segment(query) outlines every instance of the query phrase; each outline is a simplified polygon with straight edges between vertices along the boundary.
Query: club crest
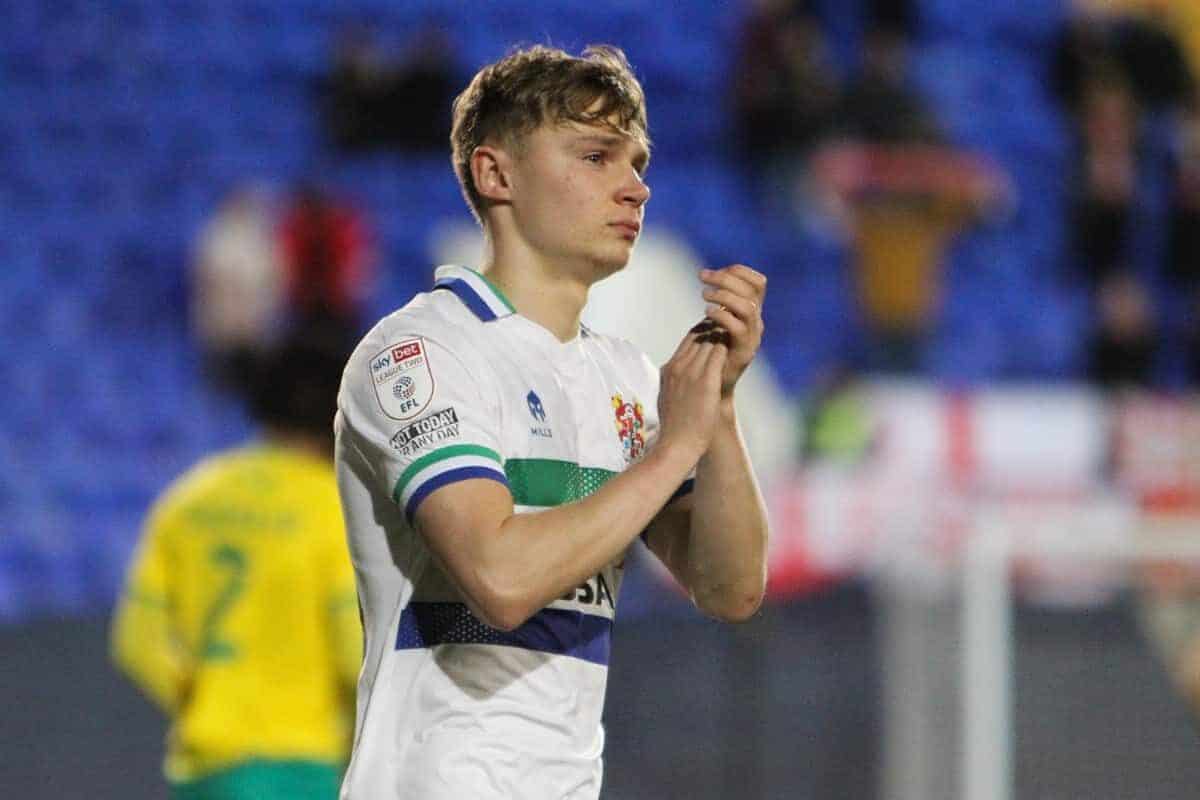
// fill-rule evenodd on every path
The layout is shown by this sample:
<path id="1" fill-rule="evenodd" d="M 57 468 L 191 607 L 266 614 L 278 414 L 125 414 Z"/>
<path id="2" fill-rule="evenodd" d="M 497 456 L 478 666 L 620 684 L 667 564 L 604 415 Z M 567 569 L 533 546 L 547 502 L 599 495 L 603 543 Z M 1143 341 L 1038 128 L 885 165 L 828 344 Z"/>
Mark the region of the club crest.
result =
<path id="1" fill-rule="evenodd" d="M 625 401 L 619 393 L 612 397 L 612 403 L 614 411 L 616 431 L 622 446 L 624 456 L 627 463 L 631 463 L 641 457 L 645 446 L 643 405 L 635 399 L 631 402 Z"/>

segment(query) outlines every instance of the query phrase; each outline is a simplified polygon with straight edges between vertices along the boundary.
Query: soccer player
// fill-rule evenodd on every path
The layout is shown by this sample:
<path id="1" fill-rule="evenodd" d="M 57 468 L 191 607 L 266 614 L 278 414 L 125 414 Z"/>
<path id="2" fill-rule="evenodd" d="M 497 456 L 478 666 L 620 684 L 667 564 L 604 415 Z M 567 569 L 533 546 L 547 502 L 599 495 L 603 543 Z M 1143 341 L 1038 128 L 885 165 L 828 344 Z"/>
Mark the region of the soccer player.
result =
<path id="1" fill-rule="evenodd" d="M 207 459 L 178 479 L 152 509 L 113 621 L 111 645 L 115 663 L 170 717 L 165 770 L 175 800 L 334 800 L 351 742 L 354 684 L 361 664 L 362 632 L 332 462 L 331 423 L 344 352 L 299 341 L 280 350 L 267 367 L 256 404 L 265 432 L 262 440 Z"/>
<path id="2" fill-rule="evenodd" d="M 743 265 L 701 272 L 709 320 L 686 334 L 661 373 L 632 345 L 579 324 L 590 285 L 625 267 L 640 230 L 649 191 L 643 179 L 649 157 L 643 92 L 619 49 L 592 46 L 579 57 L 538 45 L 483 68 L 453 104 L 452 159 L 466 199 L 484 229 L 489 251 L 480 272 L 456 265 L 438 268 L 434 290 L 420 295 L 371 330 L 348 361 L 339 398 L 335 461 L 365 621 L 366 653 L 359 688 L 355 746 L 342 791 L 343 800 L 462 800 L 466 798 L 596 798 L 600 792 L 604 736 L 601 724 L 611 630 L 626 551 L 640 535 L 705 612 L 724 621 L 746 621 L 761 604 L 765 582 L 766 514 L 736 423 L 734 387 L 759 348 L 765 277 Z"/>

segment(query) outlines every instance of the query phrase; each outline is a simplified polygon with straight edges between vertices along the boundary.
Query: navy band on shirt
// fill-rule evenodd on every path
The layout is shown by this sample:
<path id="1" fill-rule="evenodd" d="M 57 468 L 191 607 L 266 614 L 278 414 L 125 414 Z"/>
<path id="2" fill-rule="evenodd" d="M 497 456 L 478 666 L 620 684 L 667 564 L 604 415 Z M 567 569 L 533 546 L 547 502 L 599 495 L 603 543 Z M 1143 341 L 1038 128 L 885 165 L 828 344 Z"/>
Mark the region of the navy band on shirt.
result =
<path id="1" fill-rule="evenodd" d="M 612 619 L 568 609 L 547 608 L 540 611 L 513 631 L 501 631 L 482 623 L 464 604 L 455 602 L 410 602 L 401 615 L 396 644 L 396 650 L 422 649 L 445 644 L 486 644 L 506 646 L 572 657 L 605 666 L 609 663 Z"/>

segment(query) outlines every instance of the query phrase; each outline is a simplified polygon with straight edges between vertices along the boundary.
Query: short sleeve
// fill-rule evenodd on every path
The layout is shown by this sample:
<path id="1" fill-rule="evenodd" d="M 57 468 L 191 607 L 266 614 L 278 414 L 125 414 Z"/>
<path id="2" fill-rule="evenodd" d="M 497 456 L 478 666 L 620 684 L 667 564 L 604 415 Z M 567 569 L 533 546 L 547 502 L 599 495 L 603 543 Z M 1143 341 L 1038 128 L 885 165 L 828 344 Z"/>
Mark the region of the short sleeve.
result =
<path id="1" fill-rule="evenodd" d="M 354 571 L 348 548 L 341 511 L 335 486 L 316 486 L 314 493 L 326 499 L 316 505 L 318 534 L 322 539 L 318 562 L 326 570 L 327 612 L 331 641 L 335 644 L 330 650 L 338 673 L 346 687 L 353 687 L 361 667 L 363 655 L 363 634 Z"/>
<path id="2" fill-rule="evenodd" d="M 452 348 L 421 334 L 390 336 L 382 347 L 363 350 L 348 365 L 339 399 L 341 436 L 350 435 L 379 482 L 372 490 L 388 493 L 411 521 L 421 502 L 436 489 L 465 479 L 491 479 L 507 486 L 500 446 L 500 411 L 483 368 L 473 367 Z"/>
<path id="3" fill-rule="evenodd" d="M 126 593 L 131 601 L 163 608 L 167 607 L 169 588 L 169 572 L 165 542 L 165 529 L 170 525 L 168 515 L 161 503 L 150 512 L 144 527 L 141 539 L 135 551 L 126 575 Z"/>
<path id="4" fill-rule="evenodd" d="M 168 524 L 160 506 L 152 513 L 127 574 L 125 588 L 117 603 L 110 633 L 111 653 L 115 663 L 144 691 L 170 714 L 178 708 L 186 681 L 188 658 L 172 629 L 169 599 L 169 568 L 164 538 Z"/>

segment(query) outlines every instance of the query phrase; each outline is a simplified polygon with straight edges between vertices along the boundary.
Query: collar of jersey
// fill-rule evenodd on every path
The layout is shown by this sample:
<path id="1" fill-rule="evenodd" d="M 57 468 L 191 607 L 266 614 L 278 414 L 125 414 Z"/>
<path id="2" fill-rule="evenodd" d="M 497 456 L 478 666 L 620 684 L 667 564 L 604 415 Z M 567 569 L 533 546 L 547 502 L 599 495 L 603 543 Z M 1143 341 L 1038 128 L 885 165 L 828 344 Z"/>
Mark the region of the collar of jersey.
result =
<path id="1" fill-rule="evenodd" d="M 471 269 L 456 265 L 446 265 L 436 268 L 434 288 L 447 290 L 451 292 L 481 320 L 487 322 L 515 314 L 515 309 L 503 293 L 482 274 Z"/>

